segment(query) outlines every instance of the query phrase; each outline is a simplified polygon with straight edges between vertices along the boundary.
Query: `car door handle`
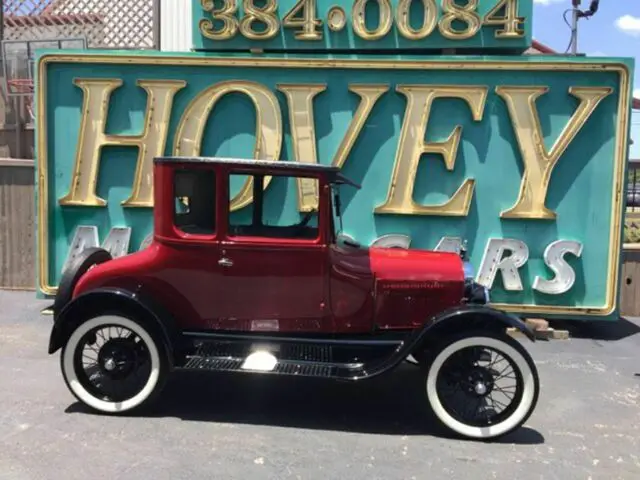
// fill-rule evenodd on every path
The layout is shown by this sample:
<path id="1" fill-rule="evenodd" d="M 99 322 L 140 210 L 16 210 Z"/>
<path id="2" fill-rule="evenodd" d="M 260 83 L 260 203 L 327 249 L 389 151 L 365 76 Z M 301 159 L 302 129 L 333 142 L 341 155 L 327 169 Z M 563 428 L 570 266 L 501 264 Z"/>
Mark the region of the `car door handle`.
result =
<path id="1" fill-rule="evenodd" d="M 224 267 L 229 267 L 233 266 L 233 262 L 231 259 L 224 257 L 218 261 L 218 264 Z"/>

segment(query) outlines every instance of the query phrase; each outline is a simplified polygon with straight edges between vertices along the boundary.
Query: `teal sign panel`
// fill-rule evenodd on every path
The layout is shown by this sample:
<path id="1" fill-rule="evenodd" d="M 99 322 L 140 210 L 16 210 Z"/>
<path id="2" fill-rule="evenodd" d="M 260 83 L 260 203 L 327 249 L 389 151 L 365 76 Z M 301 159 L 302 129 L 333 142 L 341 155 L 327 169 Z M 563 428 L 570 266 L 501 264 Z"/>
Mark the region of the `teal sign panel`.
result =
<path id="1" fill-rule="evenodd" d="M 437 49 L 523 51 L 532 44 L 532 0 L 352 0 L 348 2 L 337 2 L 331 0 L 205 0 L 193 0 L 193 46 L 194 50 L 245 51 L 252 49 L 297 51 L 345 50 L 384 51 Z"/>
<path id="2" fill-rule="evenodd" d="M 77 51 L 40 53 L 37 66 L 37 127 L 38 282 L 41 295 L 54 294 L 64 265 L 78 242 L 103 244 L 123 229 L 131 229 L 123 253 L 139 250 L 152 231 L 151 168 L 153 155 L 203 155 L 341 164 L 345 174 L 363 187 L 359 190 L 343 186 L 344 233 L 366 246 L 404 238 L 410 248 L 435 249 L 464 238 L 477 280 L 492 287 L 492 302 L 510 312 L 549 317 L 611 317 L 617 308 L 633 62 L 628 59 L 553 58 L 536 56 L 326 58 L 286 56 L 225 56 L 201 53 L 180 54 Z M 288 223 L 303 216 L 304 204 L 294 183 L 282 184 L 274 180 L 266 192 L 270 221 Z M 234 184 L 234 196 L 242 185 Z M 82 237 L 81 231 L 97 234 Z M 233 214 L 242 215 L 244 205 Z"/>

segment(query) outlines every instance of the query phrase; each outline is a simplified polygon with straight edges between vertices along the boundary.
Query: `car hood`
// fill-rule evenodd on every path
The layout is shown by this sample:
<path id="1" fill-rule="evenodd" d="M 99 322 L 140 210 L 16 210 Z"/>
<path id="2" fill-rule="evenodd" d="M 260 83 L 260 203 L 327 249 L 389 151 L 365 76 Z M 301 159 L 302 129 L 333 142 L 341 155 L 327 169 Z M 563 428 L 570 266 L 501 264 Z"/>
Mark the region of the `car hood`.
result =
<path id="1" fill-rule="evenodd" d="M 414 249 L 382 248 L 371 247 L 369 253 L 372 271 L 378 281 L 441 282 L 464 282 L 464 271 L 463 262 L 458 254 L 450 252 L 440 252 Z"/>

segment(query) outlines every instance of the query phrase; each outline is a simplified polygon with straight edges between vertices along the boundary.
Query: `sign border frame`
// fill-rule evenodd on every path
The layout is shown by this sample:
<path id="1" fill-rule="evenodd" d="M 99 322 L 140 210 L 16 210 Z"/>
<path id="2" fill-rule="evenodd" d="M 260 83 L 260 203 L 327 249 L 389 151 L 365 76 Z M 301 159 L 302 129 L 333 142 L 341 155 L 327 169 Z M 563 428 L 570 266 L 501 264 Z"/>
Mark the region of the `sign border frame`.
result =
<path id="1" fill-rule="evenodd" d="M 608 61 L 601 59 L 575 62 L 573 58 L 562 57 L 565 61 L 551 60 L 546 57 L 517 57 L 513 60 L 507 57 L 481 56 L 468 56 L 457 59 L 417 58 L 324 58 L 297 56 L 223 56 L 201 52 L 185 53 L 134 54 L 117 51 L 104 51 L 100 53 L 68 52 L 61 53 L 44 50 L 38 53 L 36 88 L 36 129 L 35 133 L 36 163 L 36 214 L 37 218 L 36 249 L 38 256 L 37 285 L 43 294 L 51 296 L 56 295 L 57 287 L 49 284 L 48 211 L 49 206 L 47 132 L 45 115 L 47 100 L 47 67 L 51 64 L 62 63 L 124 65 L 158 65 L 217 66 L 223 68 L 318 68 L 325 69 L 340 68 L 344 69 L 455 70 L 459 69 L 500 71 L 555 71 L 578 72 L 586 71 L 613 72 L 619 75 L 618 101 L 611 218 L 605 305 L 572 307 L 551 305 L 494 303 L 492 307 L 516 313 L 601 317 L 610 316 L 618 309 L 623 227 L 624 221 L 624 193 L 626 189 L 626 178 L 632 92 L 630 66 L 618 59 Z"/>

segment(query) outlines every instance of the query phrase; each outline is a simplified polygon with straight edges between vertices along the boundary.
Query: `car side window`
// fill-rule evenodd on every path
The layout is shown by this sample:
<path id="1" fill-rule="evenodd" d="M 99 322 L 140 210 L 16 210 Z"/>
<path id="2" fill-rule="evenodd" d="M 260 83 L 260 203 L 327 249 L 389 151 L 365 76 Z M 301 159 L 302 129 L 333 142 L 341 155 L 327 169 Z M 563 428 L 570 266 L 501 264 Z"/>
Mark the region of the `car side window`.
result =
<path id="1" fill-rule="evenodd" d="M 265 188 L 265 177 L 248 175 L 233 174 L 229 176 L 230 182 L 229 186 L 230 202 L 244 189 L 252 179 L 253 201 L 242 208 L 236 209 L 231 205 L 232 211 L 228 212 L 230 236 L 315 240 L 319 237 L 318 215 L 317 211 L 309 212 L 299 212 L 298 205 L 298 187 L 297 182 L 299 177 L 273 175 Z M 304 177 L 303 190 L 311 192 L 319 192 L 319 182 L 317 178 Z"/>
<path id="2" fill-rule="evenodd" d="M 215 214 L 216 196 L 215 173 L 211 170 L 177 170 L 174 174 L 174 225 L 184 233 L 193 234 L 215 234 Z"/>

